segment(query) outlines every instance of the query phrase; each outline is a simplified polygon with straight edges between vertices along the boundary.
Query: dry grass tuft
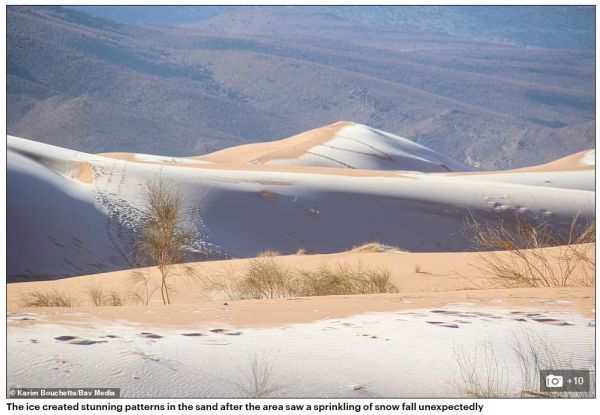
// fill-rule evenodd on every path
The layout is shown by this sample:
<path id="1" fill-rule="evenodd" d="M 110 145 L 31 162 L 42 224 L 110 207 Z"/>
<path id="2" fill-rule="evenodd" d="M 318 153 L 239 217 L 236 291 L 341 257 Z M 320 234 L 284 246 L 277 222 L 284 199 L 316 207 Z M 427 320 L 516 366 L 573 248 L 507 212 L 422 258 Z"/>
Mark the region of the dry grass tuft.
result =
<path id="1" fill-rule="evenodd" d="M 134 303 L 139 303 L 148 306 L 153 296 L 160 287 L 160 283 L 156 279 L 152 277 L 151 273 L 145 270 L 135 270 L 129 275 L 128 281 L 130 288 L 130 294 L 131 298 Z"/>
<path id="2" fill-rule="evenodd" d="M 509 386 L 509 372 L 507 366 L 502 364 L 497 360 L 492 341 L 483 342 L 483 347 L 474 349 L 469 355 L 463 351 L 455 351 L 456 361 L 458 366 L 460 377 L 459 381 L 455 382 L 455 386 L 463 396 L 471 398 L 496 398 L 509 397 L 508 384 Z"/>
<path id="3" fill-rule="evenodd" d="M 354 294 L 393 293 L 398 292 L 398 288 L 391 281 L 391 271 L 384 269 L 377 269 L 365 268 L 360 264 L 353 266 L 345 263 L 334 265 L 325 264 L 313 271 L 300 271 L 299 291 L 296 295 L 309 296 L 343 295 Z"/>
<path id="4" fill-rule="evenodd" d="M 549 224 L 542 222 L 535 224 L 524 223 L 517 218 L 516 225 L 508 227 L 501 221 L 496 225 L 482 224 L 471 221 L 468 225 L 473 232 L 475 245 L 479 250 L 490 251 L 477 255 L 477 263 L 472 265 L 476 270 L 491 280 L 491 285 L 503 288 L 589 286 L 593 286 L 595 277 L 595 261 L 590 244 L 595 242 L 595 222 L 581 223 L 574 217 L 567 236 L 560 236 Z M 546 249 L 554 246 L 552 250 Z"/>
<path id="5" fill-rule="evenodd" d="M 103 288 L 101 284 L 93 282 L 86 286 L 84 292 L 90 299 L 91 303 L 95 306 L 99 307 L 104 306 L 124 306 L 127 302 L 125 296 L 121 295 L 119 291 L 115 289 L 110 290 L 108 293 L 105 293 Z"/>
<path id="6" fill-rule="evenodd" d="M 104 302 L 104 294 L 102 286 L 99 284 L 90 283 L 84 290 L 84 293 L 87 294 L 91 301 L 94 306 L 101 306 L 105 305 Z"/>
<path id="7" fill-rule="evenodd" d="M 595 374 L 593 369 L 590 374 L 590 392 L 540 392 L 540 370 L 545 369 L 568 370 L 579 369 L 574 364 L 572 360 L 544 338 L 524 329 L 521 333 L 515 334 L 512 345 L 513 354 L 504 361 L 499 361 L 491 339 L 469 353 L 462 351 L 455 351 L 455 357 L 459 372 L 458 381 L 451 382 L 464 397 L 485 398 L 512 398 L 519 397 L 562 398 L 566 397 L 589 398 L 594 397 Z M 519 374 L 509 372 L 507 362 L 516 360 L 519 364 Z M 594 368 L 594 353 L 592 347 L 589 351 L 589 360 L 584 367 Z"/>
<path id="8" fill-rule="evenodd" d="M 400 247 L 386 245 L 379 241 L 373 241 L 360 245 L 354 246 L 351 251 L 354 252 L 369 252 L 374 253 L 394 251 L 401 251 Z"/>
<path id="9" fill-rule="evenodd" d="M 269 356 L 265 354 L 266 355 L 255 355 L 251 358 L 249 358 L 248 369 L 243 371 L 243 374 L 246 381 L 243 388 L 248 395 L 253 398 L 265 398 L 271 396 L 282 388 L 282 387 L 274 383 L 273 378 L 273 363 L 269 360 Z"/>
<path id="10" fill-rule="evenodd" d="M 118 290 L 114 289 L 109 292 L 109 293 L 106 297 L 105 301 L 106 305 L 111 306 L 122 306 L 126 305 L 127 301 L 126 302 L 126 297 L 121 294 Z"/>
<path id="11" fill-rule="evenodd" d="M 76 307 L 79 305 L 76 299 L 67 292 L 60 292 L 53 288 L 51 291 L 44 292 L 40 291 L 32 291 L 24 293 L 21 293 L 21 297 L 18 303 L 23 307 Z"/>
<path id="12" fill-rule="evenodd" d="M 233 283 L 233 289 L 242 298 L 253 298 L 257 299 L 266 298 L 277 298 L 293 296 L 292 292 L 296 291 L 293 286 L 294 282 L 293 271 L 283 266 L 270 256 L 265 258 L 255 259 L 250 261 L 249 267 L 244 276 Z"/>
<path id="13" fill-rule="evenodd" d="M 344 263 L 335 265 L 325 264 L 314 270 L 299 270 L 285 266 L 272 257 L 264 257 L 251 260 L 248 269 L 240 276 L 231 268 L 215 278 L 206 278 L 205 282 L 209 291 L 231 300 L 246 299 L 267 299 L 303 296 L 318 296 L 360 294 L 389 293 L 398 292 L 398 288 L 391 281 L 391 271 L 384 269 L 376 269 L 366 268 L 359 264 L 354 266 Z"/>

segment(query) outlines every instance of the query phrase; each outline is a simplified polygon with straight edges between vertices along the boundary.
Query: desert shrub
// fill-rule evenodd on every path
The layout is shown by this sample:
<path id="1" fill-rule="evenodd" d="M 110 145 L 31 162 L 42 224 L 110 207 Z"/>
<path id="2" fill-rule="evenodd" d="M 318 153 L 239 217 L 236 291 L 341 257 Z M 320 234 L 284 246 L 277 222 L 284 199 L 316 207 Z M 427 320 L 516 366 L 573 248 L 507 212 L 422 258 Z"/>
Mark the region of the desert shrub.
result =
<path id="1" fill-rule="evenodd" d="M 147 181 L 145 191 L 143 192 L 144 204 L 141 237 L 136 245 L 135 254 L 137 259 L 144 259 L 159 270 L 161 279 L 159 286 L 162 300 L 164 305 L 171 304 L 170 294 L 174 292 L 174 286 L 170 283 L 175 270 L 185 259 L 184 249 L 191 245 L 193 239 L 191 233 L 185 229 L 181 212 L 182 200 L 181 195 L 170 185 L 159 179 Z"/>
<path id="2" fill-rule="evenodd" d="M 98 307 L 103 306 L 122 306 L 126 304 L 126 297 L 121 294 L 118 290 L 114 289 L 110 290 L 107 294 L 104 290 L 102 284 L 98 283 L 92 282 L 85 287 L 84 292 L 90 299 L 90 300 L 93 305 Z"/>
<path id="3" fill-rule="evenodd" d="M 502 221 L 483 224 L 471 221 L 468 225 L 473 234 L 474 246 L 481 251 L 489 251 L 477 255 L 477 263 L 471 265 L 494 285 L 503 288 L 589 286 L 594 285 L 595 258 L 591 253 L 590 243 L 595 242 L 595 221 L 584 223 L 574 218 L 567 233 L 562 235 L 546 222 L 526 223 L 516 217 L 516 224 L 509 226 Z"/>
<path id="4" fill-rule="evenodd" d="M 114 289 L 109 292 L 109 293 L 106 297 L 105 303 L 109 306 L 122 306 L 126 305 L 126 297 L 121 294 L 118 290 Z"/>
<path id="5" fill-rule="evenodd" d="M 293 286 L 295 282 L 293 271 L 283 266 L 271 257 L 250 260 L 250 265 L 244 277 L 236 281 L 234 285 L 234 290 L 237 291 L 242 298 L 277 298 L 291 296 L 295 290 Z"/>
<path id="6" fill-rule="evenodd" d="M 355 294 L 364 294 L 397 292 L 397 288 L 391 281 L 391 271 L 384 269 L 374 269 L 366 268 L 361 264 L 353 266 L 346 263 L 334 265 L 325 264 L 313 271 L 300 271 L 299 276 L 298 291 L 297 295 L 308 296 L 342 295 Z"/>
<path id="7" fill-rule="evenodd" d="M 46 292 L 42 291 L 32 291 L 21 293 L 19 304 L 24 307 L 76 307 L 79 305 L 77 300 L 66 291 L 60 292 L 55 289 Z"/>
<path id="8" fill-rule="evenodd" d="M 397 288 L 391 281 L 391 271 L 384 269 L 376 269 L 366 268 L 362 264 L 350 265 L 345 263 L 333 265 L 325 264 L 314 270 L 300 270 L 285 266 L 272 257 L 263 257 L 251 260 L 248 269 L 240 277 L 235 271 L 231 270 L 211 278 L 206 278 L 206 287 L 212 292 L 232 300 L 241 299 L 267 299 L 300 296 L 315 296 L 361 294 L 398 292 Z"/>
<path id="9" fill-rule="evenodd" d="M 151 273 L 145 270 L 135 270 L 129 275 L 128 282 L 130 289 L 131 300 L 135 303 L 139 303 L 148 306 L 153 296 L 161 285 L 152 277 Z"/>
<path id="10" fill-rule="evenodd" d="M 92 304 L 95 306 L 101 306 L 105 305 L 104 302 L 104 292 L 102 286 L 99 284 L 91 283 L 85 287 L 84 292 L 90 299 Z"/>

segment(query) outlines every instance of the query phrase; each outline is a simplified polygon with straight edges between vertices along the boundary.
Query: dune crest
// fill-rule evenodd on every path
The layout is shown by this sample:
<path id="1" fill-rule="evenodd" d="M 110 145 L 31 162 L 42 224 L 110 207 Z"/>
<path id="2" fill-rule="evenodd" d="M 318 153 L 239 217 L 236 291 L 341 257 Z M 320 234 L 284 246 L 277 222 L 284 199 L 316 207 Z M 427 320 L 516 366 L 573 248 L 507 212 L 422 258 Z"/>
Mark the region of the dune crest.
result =
<path id="1" fill-rule="evenodd" d="M 380 170 L 397 170 L 427 172 L 472 171 L 471 167 L 457 162 L 407 139 L 361 124 L 345 121 L 341 121 L 330 125 L 312 130 L 281 140 L 264 143 L 250 144 L 227 149 L 199 157 L 199 159 L 223 164 L 236 165 L 306 166 Z"/>

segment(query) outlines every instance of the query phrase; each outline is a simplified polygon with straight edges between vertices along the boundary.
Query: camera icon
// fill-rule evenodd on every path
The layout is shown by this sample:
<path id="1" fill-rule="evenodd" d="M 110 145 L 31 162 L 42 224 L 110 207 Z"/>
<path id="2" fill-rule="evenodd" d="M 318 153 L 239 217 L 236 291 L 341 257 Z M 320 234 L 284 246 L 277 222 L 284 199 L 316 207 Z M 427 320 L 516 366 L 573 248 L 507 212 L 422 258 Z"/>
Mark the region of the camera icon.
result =
<path id="1" fill-rule="evenodd" d="M 563 386 L 563 376 L 559 376 L 551 374 L 548 374 L 545 379 L 545 383 L 547 388 L 562 388 Z"/>

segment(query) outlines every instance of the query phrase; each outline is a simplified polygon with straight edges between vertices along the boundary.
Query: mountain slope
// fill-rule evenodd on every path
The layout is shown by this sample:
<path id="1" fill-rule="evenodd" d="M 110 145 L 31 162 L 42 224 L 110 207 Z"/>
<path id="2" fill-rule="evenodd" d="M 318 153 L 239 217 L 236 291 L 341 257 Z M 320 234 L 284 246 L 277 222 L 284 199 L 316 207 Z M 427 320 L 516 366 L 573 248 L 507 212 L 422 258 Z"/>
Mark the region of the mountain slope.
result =
<path id="1" fill-rule="evenodd" d="M 460 162 L 487 168 L 514 168 L 547 161 L 595 146 L 594 51 L 529 48 L 472 34 L 449 34 L 402 25 L 390 15 L 384 28 L 370 20 L 357 22 L 356 17 L 321 11 L 300 13 L 268 8 L 239 8 L 206 20 L 193 27 L 136 26 L 109 21 L 64 8 L 9 6 L 7 20 L 8 46 L 7 127 L 10 134 L 88 152 L 122 151 L 180 156 L 207 153 L 235 145 L 279 139 L 345 118 L 408 138 Z M 256 32 L 261 22 L 281 20 L 276 33 Z M 551 9 L 553 19 L 568 15 L 561 9 Z M 425 22 L 432 17 L 413 12 Z M 569 24 L 556 30 L 565 35 Z M 447 20 L 458 26 L 460 20 Z"/>

